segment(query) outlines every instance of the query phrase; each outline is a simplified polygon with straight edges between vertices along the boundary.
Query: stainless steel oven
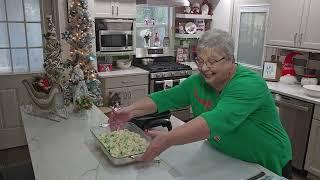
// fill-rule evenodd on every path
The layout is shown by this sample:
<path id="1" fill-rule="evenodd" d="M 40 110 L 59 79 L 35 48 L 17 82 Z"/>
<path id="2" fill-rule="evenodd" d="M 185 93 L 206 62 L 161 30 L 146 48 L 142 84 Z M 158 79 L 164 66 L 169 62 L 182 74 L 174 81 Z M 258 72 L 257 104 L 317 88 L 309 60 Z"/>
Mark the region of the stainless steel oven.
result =
<path id="1" fill-rule="evenodd" d="M 308 142 L 312 119 L 313 112 L 314 108 L 314 104 L 303 101 L 293 98 L 274 93 L 273 95 L 280 117 L 282 124 L 287 132 L 291 141 L 292 148 L 293 152 L 292 166 L 300 170 L 304 170 L 304 166 L 307 149 Z"/>
<path id="2" fill-rule="evenodd" d="M 160 91 L 171 87 L 166 87 L 166 83 L 171 81 L 172 87 L 173 87 L 180 84 L 184 79 L 188 77 L 192 74 L 192 70 L 184 70 L 182 71 L 160 72 L 156 73 L 151 73 L 150 76 L 149 89 L 150 93 Z M 189 107 L 185 107 L 171 111 L 172 115 L 184 121 L 189 121 L 192 117 L 190 107 L 188 106 Z"/>
<path id="3" fill-rule="evenodd" d="M 186 75 L 184 72 L 184 75 L 180 76 L 163 77 L 159 77 L 161 75 L 156 75 L 158 78 L 153 75 L 150 76 L 149 88 L 150 92 L 155 92 L 160 91 L 165 89 L 165 85 L 166 81 L 172 81 L 172 87 L 173 87 L 180 84 L 178 83 L 182 82 L 181 81 L 191 75 L 189 73 L 188 71 Z M 171 73 L 175 73 L 170 71 L 168 76 L 170 76 Z M 177 71 L 176 73 L 178 73 Z M 162 72 L 161 74 L 163 74 Z"/>

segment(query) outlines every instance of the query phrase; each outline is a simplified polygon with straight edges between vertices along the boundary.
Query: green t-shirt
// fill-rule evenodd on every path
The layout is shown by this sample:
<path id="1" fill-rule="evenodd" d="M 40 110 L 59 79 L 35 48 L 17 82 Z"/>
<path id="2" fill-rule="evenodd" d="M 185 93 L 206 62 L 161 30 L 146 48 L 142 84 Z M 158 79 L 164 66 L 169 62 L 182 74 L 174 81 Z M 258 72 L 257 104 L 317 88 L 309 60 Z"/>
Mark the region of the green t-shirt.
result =
<path id="1" fill-rule="evenodd" d="M 156 103 L 158 112 L 175 109 L 191 105 L 194 117 L 200 116 L 204 118 L 210 129 L 210 135 L 209 140 L 212 146 L 228 155 L 242 160 L 259 164 L 279 175 L 282 175 L 282 169 L 288 161 L 292 159 L 292 153 L 290 141 L 287 134 L 281 124 L 277 110 L 271 94 L 264 80 L 257 74 L 238 64 L 237 69 L 232 79 L 226 85 L 219 95 L 212 87 L 208 85 L 200 74 L 193 75 L 188 78 L 179 85 L 166 90 L 150 94 L 150 98 Z"/>

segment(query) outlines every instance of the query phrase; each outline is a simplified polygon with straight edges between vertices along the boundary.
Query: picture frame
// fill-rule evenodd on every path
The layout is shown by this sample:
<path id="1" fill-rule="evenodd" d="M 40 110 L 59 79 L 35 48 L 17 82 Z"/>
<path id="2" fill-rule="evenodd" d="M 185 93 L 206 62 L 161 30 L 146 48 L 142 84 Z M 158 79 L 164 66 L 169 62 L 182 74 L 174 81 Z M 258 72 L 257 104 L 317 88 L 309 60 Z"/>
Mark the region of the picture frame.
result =
<path id="1" fill-rule="evenodd" d="M 264 62 L 262 75 L 265 80 L 272 81 L 279 81 L 281 74 L 281 64 L 278 62 Z"/>

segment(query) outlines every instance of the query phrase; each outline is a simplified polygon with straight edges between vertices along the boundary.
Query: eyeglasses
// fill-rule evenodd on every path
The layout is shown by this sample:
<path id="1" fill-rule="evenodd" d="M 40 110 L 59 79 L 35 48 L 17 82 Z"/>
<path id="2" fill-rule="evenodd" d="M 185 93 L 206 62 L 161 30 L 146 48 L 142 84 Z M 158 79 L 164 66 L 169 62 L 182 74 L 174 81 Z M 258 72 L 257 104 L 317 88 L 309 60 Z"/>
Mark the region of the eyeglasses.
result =
<path id="1" fill-rule="evenodd" d="M 223 60 L 224 59 L 226 58 L 224 57 L 222 57 L 222 58 L 218 60 L 206 61 L 206 62 L 202 59 L 198 57 L 195 59 L 195 61 L 198 67 L 203 67 L 203 64 L 206 64 L 207 67 L 213 67 L 215 63 L 216 64 L 218 62 Z"/>

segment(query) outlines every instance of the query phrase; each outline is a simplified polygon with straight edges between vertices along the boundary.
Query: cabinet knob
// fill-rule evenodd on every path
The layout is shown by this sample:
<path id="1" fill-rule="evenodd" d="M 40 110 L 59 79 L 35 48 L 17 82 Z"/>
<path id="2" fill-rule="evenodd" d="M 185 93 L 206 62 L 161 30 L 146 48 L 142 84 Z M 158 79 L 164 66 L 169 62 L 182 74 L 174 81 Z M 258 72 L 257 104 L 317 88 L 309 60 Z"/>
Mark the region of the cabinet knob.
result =
<path id="1" fill-rule="evenodd" d="M 299 46 L 301 46 L 302 45 L 303 33 L 300 33 L 299 38 Z"/>
<path id="2" fill-rule="evenodd" d="M 294 36 L 294 46 L 298 45 L 297 44 L 297 39 L 298 33 L 295 33 Z"/>
<path id="3" fill-rule="evenodd" d="M 117 17 L 119 14 L 119 7 L 117 5 Z"/>

